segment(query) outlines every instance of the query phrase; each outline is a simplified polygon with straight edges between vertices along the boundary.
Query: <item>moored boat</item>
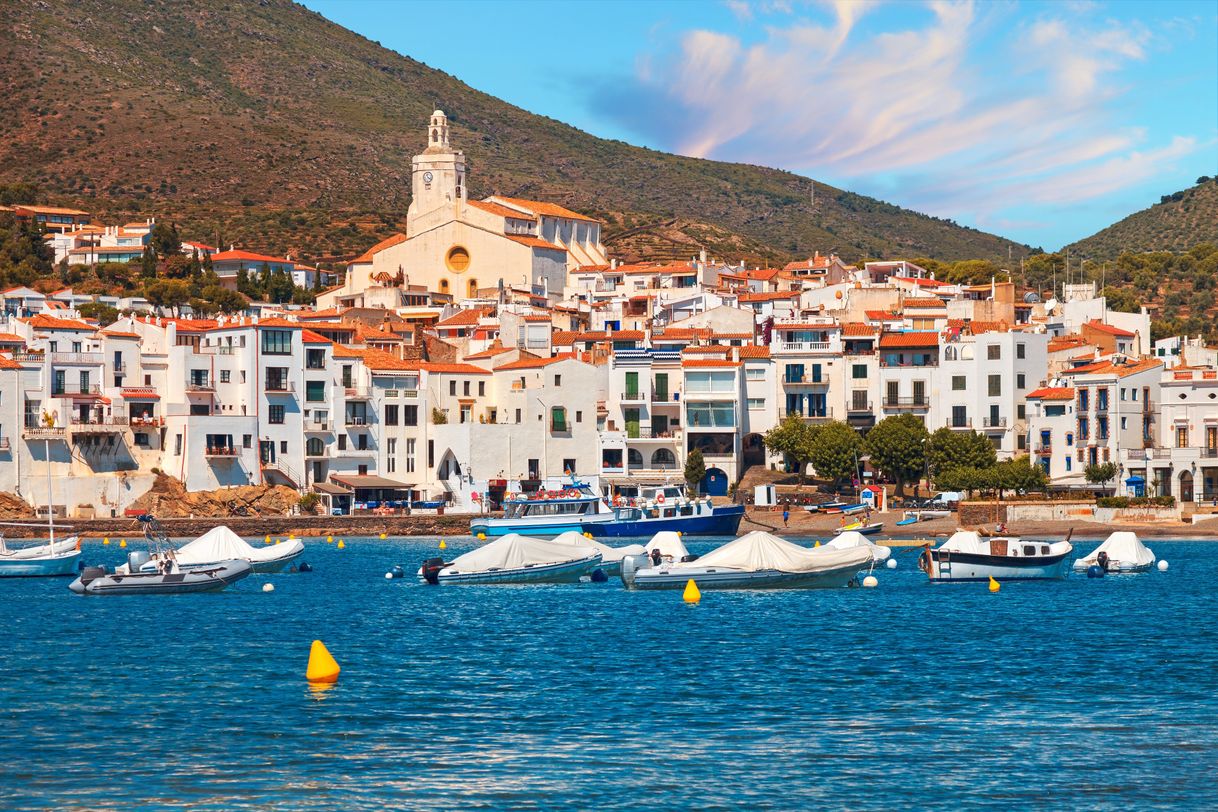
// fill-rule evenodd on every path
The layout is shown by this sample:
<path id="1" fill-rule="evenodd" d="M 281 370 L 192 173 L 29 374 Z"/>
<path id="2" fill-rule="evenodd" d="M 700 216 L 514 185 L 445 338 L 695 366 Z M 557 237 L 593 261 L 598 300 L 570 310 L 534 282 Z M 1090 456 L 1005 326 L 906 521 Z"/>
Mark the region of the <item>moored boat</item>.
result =
<path id="1" fill-rule="evenodd" d="M 615 499 L 607 520 L 601 517 L 584 523 L 582 529 L 596 537 L 632 537 L 649 536 L 661 531 L 679 532 L 685 535 L 735 535 L 744 514 L 744 505 L 715 505 L 708 499 L 688 499 L 684 487 L 673 485 L 641 488 L 639 497 L 629 500 Z"/>
<path id="2" fill-rule="evenodd" d="M 885 546 L 876 544 L 861 533 L 856 531 L 846 531 L 840 533 L 831 540 L 825 543 L 825 546 L 841 549 L 857 548 L 868 550 L 873 563 L 881 563 L 887 560 L 891 555 L 891 549 Z"/>
<path id="3" fill-rule="evenodd" d="M 837 533 L 840 534 L 850 532 L 855 532 L 867 535 L 873 535 L 879 533 L 883 528 L 883 522 L 870 523 L 856 522 L 844 526 L 838 529 Z"/>
<path id="4" fill-rule="evenodd" d="M 633 589 L 680 589 L 692 578 L 701 590 L 731 589 L 830 588 L 844 587 L 871 562 L 871 551 L 860 548 L 839 549 L 827 546 L 812 548 L 803 547 L 763 531 L 754 531 L 693 560 L 677 561 L 656 565 L 640 556 L 628 556 L 623 560 L 622 578 L 627 587 Z"/>
<path id="5" fill-rule="evenodd" d="M 646 547 L 639 544 L 632 544 L 621 547 L 612 547 L 575 531 L 569 531 L 556 537 L 553 541 L 555 543 L 589 547 L 601 553 L 602 559 L 598 569 L 602 570 L 608 577 L 620 574 L 621 564 L 623 558 L 628 555 L 638 555 L 646 552 Z"/>
<path id="6" fill-rule="evenodd" d="M 304 545 L 300 539 L 288 539 L 280 543 L 259 548 L 252 546 L 226 526 L 220 525 L 174 551 L 174 557 L 179 567 L 184 570 L 213 568 L 224 562 L 235 560 L 244 560 L 250 563 L 254 573 L 270 573 L 279 572 L 303 553 Z M 139 567 L 143 571 L 156 571 L 159 563 L 156 557 L 151 557 Z"/>
<path id="7" fill-rule="evenodd" d="M 587 546 L 558 543 L 512 533 L 496 539 L 449 562 L 438 559 L 426 560 L 417 574 L 430 584 L 512 584 L 577 582 L 584 574 L 589 574 L 600 565 L 602 557 L 600 552 Z"/>
<path id="8" fill-rule="evenodd" d="M 986 581 L 992 578 L 999 581 L 1014 580 L 1039 580 L 1064 578 L 1068 571 L 1066 558 L 1074 549 L 1068 540 L 1056 542 L 1006 537 L 982 537 L 977 532 L 960 530 L 954 534 L 938 548 L 924 550 L 919 560 L 919 567 L 925 571 L 932 582 Z"/>
<path id="9" fill-rule="evenodd" d="M 1135 573 L 1149 571 L 1156 562 L 1156 556 L 1138 537 L 1135 533 L 1127 531 L 1118 531 L 1110 534 L 1101 545 L 1089 554 L 1075 561 L 1073 567 L 1074 571 L 1085 572 L 1092 566 L 1098 566 L 1108 573 Z"/>
<path id="10" fill-rule="evenodd" d="M 73 537 L 32 546 L 14 547 L 0 535 L 0 577 L 68 576 L 77 573 L 81 554 L 79 538 Z"/>
<path id="11" fill-rule="evenodd" d="M 573 480 L 569 486 L 556 490 L 544 490 L 531 494 L 513 494 L 503 501 L 504 515 L 500 517 L 479 516 L 471 521 L 471 534 L 493 538 L 513 534 L 526 534 L 553 536 L 570 531 L 583 532 L 589 525 L 613 520 L 614 516 L 605 504 L 600 495 L 594 492 L 588 483 Z"/>
<path id="12" fill-rule="evenodd" d="M 160 571 L 148 571 L 140 570 L 121 572 L 108 572 L 105 567 L 86 567 L 78 578 L 68 586 L 76 594 L 97 595 L 171 594 L 217 591 L 248 576 L 252 571 L 251 563 L 240 560 L 231 560 L 211 567 L 187 570 L 179 568 L 173 561 L 164 561 Z"/>
<path id="13" fill-rule="evenodd" d="M 813 505 L 807 505 L 803 508 L 810 513 L 827 512 L 832 512 L 836 510 L 847 506 L 848 503 L 837 500 Z"/>

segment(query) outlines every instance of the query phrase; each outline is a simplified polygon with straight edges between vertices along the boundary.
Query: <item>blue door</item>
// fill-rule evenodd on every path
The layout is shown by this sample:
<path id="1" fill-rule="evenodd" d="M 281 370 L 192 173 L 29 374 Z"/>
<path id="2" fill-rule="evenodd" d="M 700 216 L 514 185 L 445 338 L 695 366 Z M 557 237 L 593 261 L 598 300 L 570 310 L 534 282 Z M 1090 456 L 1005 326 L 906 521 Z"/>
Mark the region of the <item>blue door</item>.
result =
<path id="1" fill-rule="evenodd" d="M 726 473 L 717 468 L 710 468 L 707 471 L 701 483 L 701 490 L 708 495 L 713 496 L 726 496 L 728 489 L 728 481 Z"/>

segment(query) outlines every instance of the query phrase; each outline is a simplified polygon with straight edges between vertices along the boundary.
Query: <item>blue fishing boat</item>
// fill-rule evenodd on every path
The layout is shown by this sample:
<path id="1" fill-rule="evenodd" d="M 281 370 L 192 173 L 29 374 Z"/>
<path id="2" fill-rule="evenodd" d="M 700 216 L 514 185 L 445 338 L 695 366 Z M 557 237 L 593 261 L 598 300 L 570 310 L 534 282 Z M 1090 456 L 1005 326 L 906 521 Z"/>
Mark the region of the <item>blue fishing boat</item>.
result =
<path id="1" fill-rule="evenodd" d="M 684 535 L 736 535 L 745 508 L 741 505 L 713 506 L 710 499 L 687 499 L 682 486 L 641 487 L 639 497 L 629 500 L 615 499 L 608 519 L 598 516 L 595 520 L 584 523 L 582 530 L 596 537 L 620 537 L 649 536 L 662 531 L 680 532 Z"/>
<path id="2" fill-rule="evenodd" d="M 602 499 L 587 483 L 574 480 L 569 486 L 556 490 L 542 490 L 530 495 L 514 494 L 503 500 L 504 515 L 500 517 L 481 516 L 471 521 L 471 534 L 492 538 L 514 533 L 532 536 L 551 536 L 570 531 L 583 532 L 587 525 L 610 521 L 614 516 Z"/>
<path id="3" fill-rule="evenodd" d="M 77 574 L 80 555 L 80 539 L 74 537 L 27 547 L 11 547 L 0 535 L 0 577 L 20 577 L 65 576 Z"/>

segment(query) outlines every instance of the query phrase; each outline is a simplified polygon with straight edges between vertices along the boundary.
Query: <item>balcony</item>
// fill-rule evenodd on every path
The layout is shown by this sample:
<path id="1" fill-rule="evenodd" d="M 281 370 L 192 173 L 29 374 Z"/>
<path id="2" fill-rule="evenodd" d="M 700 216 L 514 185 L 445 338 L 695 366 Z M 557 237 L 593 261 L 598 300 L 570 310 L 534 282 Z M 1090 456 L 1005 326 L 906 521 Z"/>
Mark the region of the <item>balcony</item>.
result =
<path id="1" fill-rule="evenodd" d="M 1095 410 L 1097 414 L 1104 414 L 1108 413 L 1109 409 L 1109 404 L 1105 401 L 1101 402 L 1097 402 Z"/>
<path id="2" fill-rule="evenodd" d="M 328 433 L 332 431 L 332 423 L 328 420 L 315 420 L 306 422 L 304 426 L 304 431 L 309 432 L 323 432 Z"/>
<path id="3" fill-rule="evenodd" d="M 151 416 L 133 416 L 128 419 L 128 425 L 133 428 L 157 428 L 165 425 L 165 421 L 163 417 Z"/>
<path id="4" fill-rule="evenodd" d="M 83 419 L 77 416 L 70 418 L 69 427 L 74 434 L 93 434 L 123 432 L 129 424 L 128 418 L 122 417 L 88 418 Z"/>
<path id="5" fill-rule="evenodd" d="M 104 355 L 99 352 L 52 352 L 50 356 L 52 364 L 59 365 L 99 365 L 104 363 Z"/>
<path id="6" fill-rule="evenodd" d="M 673 404 L 678 404 L 680 401 L 680 394 L 676 392 L 657 392 L 653 391 L 650 399 L 652 403 L 662 404 L 666 403 Z"/>
<path id="7" fill-rule="evenodd" d="M 830 352 L 835 350 L 832 342 L 808 341 L 778 341 L 772 343 L 772 349 L 781 352 Z"/>
<path id="8" fill-rule="evenodd" d="M 973 425 L 972 418 L 965 418 L 957 419 L 953 418 L 949 419 L 945 422 L 945 427 L 950 429 L 967 430 L 971 430 Z"/>
<path id="9" fill-rule="evenodd" d="M 269 395 L 294 395 L 295 391 L 294 382 L 287 380 L 266 380 L 264 388 L 265 393 Z"/>
<path id="10" fill-rule="evenodd" d="M 113 373 L 118 374 L 125 374 L 127 370 L 127 364 L 120 362 L 112 364 L 112 369 Z"/>
<path id="11" fill-rule="evenodd" d="M 913 397 L 885 397 L 883 401 L 883 407 L 886 409 L 897 409 L 920 410 L 929 408 L 929 402 L 927 397 L 923 396 L 915 396 Z"/>
<path id="12" fill-rule="evenodd" d="M 346 449 L 333 448 L 333 455 L 337 457 L 366 457 L 375 456 L 377 452 L 374 447 L 368 447 L 361 449 L 348 446 Z"/>
<path id="13" fill-rule="evenodd" d="M 648 401 L 648 396 L 641 392 L 625 392 L 620 397 L 621 403 L 639 403 Z"/>
<path id="14" fill-rule="evenodd" d="M 207 380 L 197 380 L 186 383 L 185 390 L 187 394 L 214 394 L 215 390 L 215 384 Z"/>
<path id="15" fill-rule="evenodd" d="M 671 441 L 679 438 L 681 434 L 681 428 L 678 426 L 673 426 L 666 430 L 657 431 L 647 427 L 642 427 L 633 431 L 627 428 L 626 435 L 626 440 L 663 441 Z"/>
<path id="16" fill-rule="evenodd" d="M 368 425 L 368 419 L 366 415 L 347 415 L 345 419 L 345 425 L 348 427 L 360 427 Z"/>
<path id="17" fill-rule="evenodd" d="M 52 386 L 51 397 L 100 397 L 102 393 L 99 385 L 62 385 Z"/>
<path id="18" fill-rule="evenodd" d="M 347 400 L 368 400 L 370 396 L 369 388 L 365 386 L 344 386 L 344 393 Z"/>
<path id="19" fill-rule="evenodd" d="M 814 377 L 810 375 L 796 376 L 792 375 L 790 376 L 784 375 L 781 381 L 785 384 L 795 384 L 826 385 L 830 384 L 825 377 Z"/>
<path id="20" fill-rule="evenodd" d="M 1052 447 L 1050 442 L 1043 442 L 1035 445 L 1034 449 L 1037 454 L 1048 455 L 1052 453 Z"/>
<path id="21" fill-rule="evenodd" d="M 237 448 L 233 446 L 221 445 L 209 446 L 205 447 L 204 456 L 207 458 L 230 459 L 236 457 L 238 452 Z"/>
<path id="22" fill-rule="evenodd" d="M 23 426 L 22 437 L 25 439 L 41 439 L 45 440 L 64 439 L 66 435 L 66 431 L 65 427 L 59 426 L 50 427 L 42 426 Z"/>
<path id="23" fill-rule="evenodd" d="M 1007 425 L 1007 417 L 985 417 L 983 420 L 983 427 L 986 429 L 1005 429 Z"/>
<path id="24" fill-rule="evenodd" d="M 830 421 L 834 419 L 832 408 L 814 409 L 810 408 L 805 411 L 780 410 L 779 419 L 794 415 L 809 423 L 821 423 Z"/>
<path id="25" fill-rule="evenodd" d="M 872 401 L 868 400 L 864 402 L 852 402 L 847 405 L 847 412 L 851 414 L 869 413 L 873 413 L 873 406 Z"/>

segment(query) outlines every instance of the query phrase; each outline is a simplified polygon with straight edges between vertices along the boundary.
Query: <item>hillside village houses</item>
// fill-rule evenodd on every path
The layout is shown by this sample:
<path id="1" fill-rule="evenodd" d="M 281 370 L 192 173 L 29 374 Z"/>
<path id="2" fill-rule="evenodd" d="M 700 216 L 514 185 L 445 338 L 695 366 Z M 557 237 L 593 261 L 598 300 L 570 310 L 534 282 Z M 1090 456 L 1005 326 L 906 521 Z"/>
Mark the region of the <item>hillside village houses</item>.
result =
<path id="1" fill-rule="evenodd" d="M 782 467 L 788 463 L 765 448 L 761 436 L 785 418 L 844 422 L 863 433 L 889 415 L 913 414 L 930 429 L 980 432 L 1004 458 L 1027 455 L 1060 487 L 1080 486 L 1087 465 L 1111 461 L 1119 466 L 1116 492 L 1170 494 L 1185 500 L 1218 500 L 1218 353 L 1190 338 L 1151 343 L 1148 314 L 1111 312 L 1092 284 L 1064 286 L 1047 300 L 1002 278 L 980 285 L 949 284 L 907 260 L 849 265 L 830 253 L 769 270 L 719 262 L 702 254 L 682 263 L 624 264 L 607 255 L 597 222 L 556 204 L 498 196 L 469 201 L 464 155 L 451 146 L 446 117 L 436 110 L 427 125 L 425 150 L 414 159 L 407 233 L 385 239 L 349 263 L 343 281 L 320 294 L 315 307 L 255 305 L 244 315 L 204 319 L 155 312 L 146 302 L 114 302 L 126 315 L 105 327 L 81 318 L 77 308 L 91 297 L 21 288 L 0 292 L 0 488 L 45 508 L 45 474 L 53 476 L 56 512 L 118 516 L 165 471 L 194 491 L 268 482 L 318 494 L 325 508 L 337 512 L 443 505 L 454 512 L 495 508 L 506 493 L 534 491 L 574 474 L 610 493 L 633 495 L 642 484 L 681 480 L 688 453 L 699 449 L 707 465 L 701 491 L 723 497 L 751 466 Z M 47 235 L 57 253 L 143 246 L 153 223 L 113 228 L 88 224 Z M 194 243 L 223 278 L 275 257 Z"/>

